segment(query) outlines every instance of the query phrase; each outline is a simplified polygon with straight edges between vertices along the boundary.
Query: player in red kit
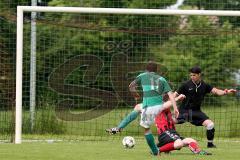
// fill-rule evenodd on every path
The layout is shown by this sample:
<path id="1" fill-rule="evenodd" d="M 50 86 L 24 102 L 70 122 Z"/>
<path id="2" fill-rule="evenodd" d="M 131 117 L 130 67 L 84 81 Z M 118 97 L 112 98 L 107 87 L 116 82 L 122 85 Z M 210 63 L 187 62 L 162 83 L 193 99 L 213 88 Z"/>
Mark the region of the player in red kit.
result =
<path id="1" fill-rule="evenodd" d="M 162 112 L 155 118 L 155 122 L 157 129 L 158 135 L 158 139 L 159 143 L 157 145 L 159 148 L 160 152 L 169 152 L 173 150 L 178 150 L 182 148 L 183 147 L 188 147 L 194 154 L 205 155 L 210 155 L 212 154 L 202 150 L 201 150 L 196 140 L 195 140 L 191 138 L 184 138 L 180 136 L 177 132 L 175 128 L 175 122 L 172 116 L 170 109 L 167 109 Z"/>

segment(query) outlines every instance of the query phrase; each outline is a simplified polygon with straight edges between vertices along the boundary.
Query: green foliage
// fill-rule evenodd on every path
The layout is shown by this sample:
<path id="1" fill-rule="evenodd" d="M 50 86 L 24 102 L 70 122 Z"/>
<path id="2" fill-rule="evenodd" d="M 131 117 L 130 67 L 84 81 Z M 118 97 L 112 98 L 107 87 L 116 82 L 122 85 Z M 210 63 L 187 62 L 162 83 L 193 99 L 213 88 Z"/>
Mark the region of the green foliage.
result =
<path id="1" fill-rule="evenodd" d="M 217 23 L 213 23 L 209 17 L 197 16 L 191 16 L 187 18 L 187 22 L 183 29 L 179 29 L 176 35 L 171 37 L 168 41 L 161 46 L 151 52 L 155 52 L 155 56 L 169 69 L 169 73 L 174 73 L 170 75 L 170 80 L 176 82 L 180 82 L 184 79 L 187 79 L 188 71 L 189 68 L 195 65 L 200 65 L 203 70 L 204 74 L 204 79 L 209 83 L 213 85 L 228 86 L 232 85 L 234 81 L 234 77 L 232 73 L 237 71 L 240 66 L 239 65 L 240 60 L 238 55 L 240 50 L 239 46 L 239 42 L 238 35 L 233 33 L 238 33 L 238 29 L 233 29 L 230 23 L 226 22 L 222 25 Z"/>
<path id="2" fill-rule="evenodd" d="M 2 135 L 6 135 L 13 134 L 14 132 L 14 126 L 15 128 L 13 121 L 14 123 L 14 115 L 13 115 L 14 113 L 12 111 L 4 110 L 1 109 L 0 112 L 0 129 L 1 127 L 0 134 Z"/>
<path id="3" fill-rule="evenodd" d="M 163 0 L 159 1 L 153 0 L 154 1 L 144 0 L 140 0 L 142 1 L 136 0 L 116 0 L 112 1 L 106 0 L 102 0 L 101 3 L 101 7 L 105 7 L 107 6 L 111 8 L 162 8 L 160 9 L 165 8 L 170 5 L 175 3 L 175 0 Z"/>
<path id="4" fill-rule="evenodd" d="M 198 9 L 215 10 L 234 10 L 238 11 L 240 7 L 240 5 L 239 0 L 205 0 L 193 0 L 195 1 L 189 0 L 185 0 L 184 3 L 184 5 L 190 5 L 194 7 L 197 6 Z M 234 27 L 239 27 L 240 25 L 239 20 L 240 22 L 240 17 L 219 17 L 220 19 L 220 23 L 225 23 L 223 22 L 228 21 L 234 25 Z"/>
<path id="5" fill-rule="evenodd" d="M 188 5 L 197 6 L 197 7 L 203 9 L 201 8 L 208 10 L 235 10 L 239 9 L 240 4 L 238 0 L 193 0 L 195 1 L 189 0 L 185 0 L 184 3 L 184 5 Z"/>
<path id="6" fill-rule="evenodd" d="M 35 116 L 34 127 L 32 131 L 31 126 L 30 114 L 29 112 L 25 112 L 25 114 L 23 117 L 23 125 L 22 129 L 24 134 L 30 134 L 28 133 L 37 134 L 64 134 L 65 130 L 65 128 L 61 122 L 56 118 L 55 113 L 52 107 L 53 106 L 45 106 L 45 108 L 42 108 L 37 111 Z"/>
<path id="7" fill-rule="evenodd" d="M 125 52 L 126 54 L 130 54 L 136 57 L 139 56 L 140 58 L 150 56 L 147 49 L 151 42 L 161 38 L 166 40 L 169 36 L 160 31 L 170 27 L 174 30 L 177 25 L 175 17 L 171 18 L 168 16 L 144 16 L 122 15 L 90 15 L 86 14 L 50 13 L 46 13 L 37 23 L 37 52 L 38 50 L 37 59 L 38 61 L 37 66 L 37 70 L 39 74 L 37 82 L 37 86 L 43 86 L 42 81 L 47 82 L 49 74 L 58 66 L 68 59 L 77 55 L 84 54 L 91 54 L 99 56 L 109 64 L 112 55 L 107 53 L 104 47 L 110 42 L 113 42 L 117 44 L 123 41 L 129 42 L 131 45 L 131 53 Z M 48 3 L 52 6 L 81 6 L 85 7 L 88 6 L 103 7 L 106 5 L 113 7 L 110 5 L 117 5 L 112 3 L 118 3 L 118 1 L 75 1 L 54 0 Z M 151 8 L 157 7 L 164 8 L 165 5 L 170 5 L 170 1 L 166 2 L 146 3 L 136 2 L 138 1 L 121 1 L 123 7 L 140 8 L 146 8 L 146 4 L 150 5 Z M 24 53 L 24 57 L 28 57 L 30 53 L 29 43 L 30 39 L 25 39 Z M 30 61 L 25 61 L 24 69 L 25 77 L 28 78 L 30 69 Z M 111 85 L 106 80 L 107 75 L 102 75 L 104 76 L 99 78 L 102 84 L 101 88 Z M 25 32 L 29 34 L 30 29 L 30 25 L 25 26 Z M 109 67 L 105 72 L 109 72 Z M 57 62 L 56 59 L 60 59 Z"/>
<path id="8" fill-rule="evenodd" d="M 10 10 L 14 11 L 15 10 L 16 12 L 16 7 L 19 5 L 29 5 L 31 4 L 31 0 L 29 3 L 29 0 L 10 0 L 12 1 L 6 0 L 0 0 L 0 9 L 1 11 L 6 10 L 12 9 Z"/>
<path id="9" fill-rule="evenodd" d="M 99 6 L 99 4 L 100 0 L 83 0 L 79 1 L 73 0 L 52 0 L 47 4 L 50 6 L 60 6 L 75 7 L 91 7 L 95 6 L 95 7 Z"/>
<path id="10" fill-rule="evenodd" d="M 6 19 L 5 18 L 4 16 L 2 19 L 0 14 L 0 108 L 3 108 L 8 110 L 12 109 L 13 105 L 14 105 L 13 101 L 15 92 L 14 93 L 15 87 L 14 83 L 15 77 L 15 72 L 14 74 L 15 66 L 15 45 L 15 24 L 12 23 Z"/>

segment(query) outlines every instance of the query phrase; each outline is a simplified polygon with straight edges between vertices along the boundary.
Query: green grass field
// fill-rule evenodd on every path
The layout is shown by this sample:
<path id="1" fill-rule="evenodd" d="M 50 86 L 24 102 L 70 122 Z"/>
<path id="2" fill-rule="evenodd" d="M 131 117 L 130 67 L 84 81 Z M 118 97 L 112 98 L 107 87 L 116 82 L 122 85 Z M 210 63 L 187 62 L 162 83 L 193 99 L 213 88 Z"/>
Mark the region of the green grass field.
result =
<path id="1" fill-rule="evenodd" d="M 117 109 L 102 116 L 92 120 L 82 122 L 74 121 L 64 121 L 58 120 L 53 123 L 52 122 L 40 121 L 43 125 L 39 129 L 45 129 L 50 123 L 49 129 L 54 126 L 56 122 L 61 124 L 66 130 L 66 132 L 59 134 L 54 134 L 42 132 L 32 134 L 28 132 L 23 134 L 23 140 L 38 141 L 40 142 L 24 142 L 23 144 L 17 145 L 9 143 L 0 143 L 0 160 L 81 160 L 129 160 L 154 159 L 177 160 L 218 160 L 222 159 L 235 160 L 240 156 L 240 140 L 239 131 L 240 127 L 239 118 L 239 109 L 238 105 L 232 105 L 220 107 L 210 106 L 203 108 L 206 113 L 214 120 L 216 129 L 215 142 L 218 148 L 216 149 L 207 149 L 205 139 L 206 141 L 205 128 L 203 127 L 195 127 L 188 123 L 181 125 L 177 125 L 177 130 L 185 137 L 192 136 L 200 142 L 200 146 L 205 150 L 213 153 L 213 156 L 206 156 L 194 155 L 186 148 L 179 151 L 175 151 L 168 155 L 162 153 L 161 156 L 157 157 L 150 155 L 148 147 L 142 135 L 143 131 L 139 126 L 139 120 L 136 120 L 129 125 L 121 134 L 110 136 L 104 132 L 105 129 L 117 125 L 124 116 L 132 110 L 130 109 Z M 9 118 L 11 114 L 8 112 L 0 112 L 1 117 L 0 126 L 7 129 L 0 134 L 0 140 L 5 140 L 9 141 L 11 136 L 7 131 L 10 127 L 11 122 Z M 132 149 L 124 149 L 121 143 L 122 138 L 127 135 L 130 135 L 136 138 L 136 146 Z M 61 140 L 59 142 L 49 143 L 46 142 L 47 139 Z M 37 114 L 42 116 L 42 113 L 50 113 L 46 111 L 43 111 Z M 153 125 L 153 131 L 155 134 L 156 130 Z M 23 113 L 27 115 L 28 111 Z"/>
<path id="2" fill-rule="evenodd" d="M 76 143 L 64 142 L 51 143 L 41 142 L 24 143 L 19 145 L 6 143 L 0 144 L 0 159 L 3 160 L 97 160 L 132 160 L 153 159 L 176 160 L 226 160 L 237 160 L 240 156 L 240 142 L 225 142 L 217 141 L 216 144 L 218 148 L 214 149 L 209 149 L 205 148 L 206 143 L 200 142 L 202 148 L 214 154 L 210 156 L 196 155 L 192 154 L 188 148 L 185 148 L 179 151 L 175 151 L 168 155 L 163 153 L 159 156 L 155 157 L 149 154 L 149 150 L 145 141 L 141 139 L 136 139 L 136 146 L 132 149 L 126 149 L 122 146 L 121 141 L 84 141 Z"/>

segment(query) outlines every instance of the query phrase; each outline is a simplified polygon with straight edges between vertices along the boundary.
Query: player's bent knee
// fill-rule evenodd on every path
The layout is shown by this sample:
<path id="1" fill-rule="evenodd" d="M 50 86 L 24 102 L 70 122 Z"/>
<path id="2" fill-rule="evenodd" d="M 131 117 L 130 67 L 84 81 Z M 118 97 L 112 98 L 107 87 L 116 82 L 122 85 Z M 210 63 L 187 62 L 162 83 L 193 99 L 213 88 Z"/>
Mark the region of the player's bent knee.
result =
<path id="1" fill-rule="evenodd" d="M 174 148 L 177 149 L 181 149 L 184 145 L 184 144 L 181 139 L 177 139 L 174 143 Z"/>
<path id="2" fill-rule="evenodd" d="M 214 123 L 212 121 L 208 123 L 206 127 L 207 130 L 212 130 L 214 127 Z"/>
<path id="3" fill-rule="evenodd" d="M 142 104 L 137 104 L 136 106 L 135 104 L 134 110 L 138 112 L 141 112 Z"/>
<path id="4" fill-rule="evenodd" d="M 181 141 L 185 144 L 183 145 L 186 146 L 193 142 L 196 143 L 197 143 L 197 141 L 191 138 L 185 138 Z"/>

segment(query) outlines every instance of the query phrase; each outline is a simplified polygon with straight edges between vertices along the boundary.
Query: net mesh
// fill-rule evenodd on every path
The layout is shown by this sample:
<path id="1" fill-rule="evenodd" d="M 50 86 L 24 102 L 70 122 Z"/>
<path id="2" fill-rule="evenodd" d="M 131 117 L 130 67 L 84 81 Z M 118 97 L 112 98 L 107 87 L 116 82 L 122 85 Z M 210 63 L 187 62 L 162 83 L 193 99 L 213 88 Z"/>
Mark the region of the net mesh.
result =
<path id="1" fill-rule="evenodd" d="M 125 135 L 142 135 L 142 130 L 139 124 L 139 119 L 133 122 L 118 136 L 108 136 L 104 129 L 116 126 L 132 109 L 136 103 L 128 90 L 128 86 L 135 76 L 145 70 L 145 65 L 150 58 L 158 62 L 159 71 L 170 83 L 175 91 L 183 81 L 189 79 L 188 69 L 195 65 L 200 65 L 204 73 L 203 79 L 213 86 L 220 88 L 239 88 L 239 17 L 191 16 L 133 15 L 89 14 L 49 13 L 37 13 L 36 26 L 37 30 L 36 69 L 36 102 L 35 111 L 31 113 L 30 104 L 30 70 L 31 28 L 30 24 L 31 20 L 30 14 L 26 13 L 24 17 L 23 103 L 23 139 L 91 140 L 98 140 L 115 139 Z M 13 137 L 14 125 L 15 77 L 15 39 L 16 17 L 8 13 L 15 13 L 16 4 L 30 5 L 24 2 L 14 3 L 0 1 L 0 6 L 4 9 L 13 9 L 9 11 L 1 10 L 0 36 L 1 70 L 1 115 L 0 120 L 1 130 L 1 138 L 8 141 Z M 235 96 L 218 97 L 209 95 L 205 99 L 202 109 L 215 123 L 216 133 L 215 137 L 219 139 L 224 138 L 235 138 L 239 137 L 238 131 L 240 127 L 239 116 L 239 94 Z M 68 6 L 148 8 L 167 8 L 176 2 L 168 0 L 159 2 L 155 1 L 148 2 L 142 1 L 87 1 L 80 2 L 70 1 L 44 1 L 44 5 L 55 6 L 61 5 Z M 215 9 L 232 10 L 239 9 L 239 4 L 227 4 L 227 2 L 217 1 L 210 2 L 200 1 L 196 3 L 185 1 L 181 8 L 186 9 Z M 205 127 L 196 127 L 187 123 L 182 125 L 177 125 L 177 130 L 184 136 L 195 136 L 199 139 L 205 139 Z"/>

